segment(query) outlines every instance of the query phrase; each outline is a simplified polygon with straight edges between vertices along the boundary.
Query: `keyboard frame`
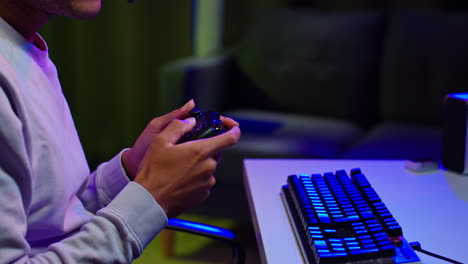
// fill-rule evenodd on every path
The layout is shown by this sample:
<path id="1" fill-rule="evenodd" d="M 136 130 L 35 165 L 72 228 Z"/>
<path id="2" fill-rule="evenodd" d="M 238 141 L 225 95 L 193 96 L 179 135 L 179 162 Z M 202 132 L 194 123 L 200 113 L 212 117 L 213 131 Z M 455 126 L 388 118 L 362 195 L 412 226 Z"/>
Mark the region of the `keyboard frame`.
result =
<path id="1" fill-rule="evenodd" d="M 313 253 L 309 247 L 303 247 L 308 244 L 308 239 L 303 232 L 296 227 L 301 227 L 299 216 L 295 208 L 291 208 L 292 200 L 291 195 L 289 192 L 289 186 L 286 184 L 281 187 L 280 196 L 289 221 L 290 226 L 293 231 L 297 246 L 299 247 L 303 261 L 308 264 L 317 264 L 315 260 L 311 257 Z M 402 245 L 398 247 L 395 247 L 395 256 L 392 258 L 385 258 L 363 261 L 346 262 L 346 264 L 365 264 L 369 263 L 382 264 L 392 263 L 399 264 L 421 264 L 420 259 L 404 237 L 401 237 Z"/>
<path id="2" fill-rule="evenodd" d="M 280 195 L 288 217 L 291 229 L 293 230 L 294 235 L 296 239 L 296 242 L 301 251 L 301 255 L 305 263 L 310 264 L 316 264 L 314 259 L 308 257 L 313 253 L 311 249 L 303 247 L 308 242 L 304 232 L 299 232 L 297 228 L 300 224 L 299 217 L 295 209 L 291 211 L 290 202 L 291 198 L 288 189 L 287 192 L 289 193 L 285 193 L 285 190 L 282 188 Z"/>

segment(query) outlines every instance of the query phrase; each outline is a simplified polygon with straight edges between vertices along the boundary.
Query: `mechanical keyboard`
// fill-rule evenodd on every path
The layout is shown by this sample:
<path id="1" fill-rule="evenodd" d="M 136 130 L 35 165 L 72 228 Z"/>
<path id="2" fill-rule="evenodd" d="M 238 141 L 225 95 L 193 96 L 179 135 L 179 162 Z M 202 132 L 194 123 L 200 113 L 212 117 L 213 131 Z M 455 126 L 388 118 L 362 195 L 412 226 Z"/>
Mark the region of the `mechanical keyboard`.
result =
<path id="1" fill-rule="evenodd" d="M 282 198 L 305 262 L 313 264 L 388 263 L 420 263 L 419 258 L 403 236 L 402 228 L 373 188 L 360 169 L 352 169 L 349 174 L 344 170 L 339 170 L 334 173 L 290 175 L 287 179 L 287 184 L 282 187 Z"/>

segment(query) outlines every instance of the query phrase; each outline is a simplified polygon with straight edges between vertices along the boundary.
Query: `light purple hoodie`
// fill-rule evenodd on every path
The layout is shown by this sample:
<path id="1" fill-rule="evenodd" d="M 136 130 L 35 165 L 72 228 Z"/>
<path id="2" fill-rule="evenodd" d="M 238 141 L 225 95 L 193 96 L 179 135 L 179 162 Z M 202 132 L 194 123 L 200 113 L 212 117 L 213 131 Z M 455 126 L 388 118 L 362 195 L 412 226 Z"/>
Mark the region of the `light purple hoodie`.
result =
<path id="1" fill-rule="evenodd" d="M 110 161 L 99 166 L 95 172 L 90 173 L 68 106 L 60 87 L 55 66 L 49 58 L 46 44 L 40 36 L 36 35 L 35 45 L 28 42 L 0 17 L 0 263 L 129 263 L 141 254 L 144 248 L 167 224 L 167 216 L 154 199 L 144 188 L 128 179 L 121 163 L 121 152 Z"/>

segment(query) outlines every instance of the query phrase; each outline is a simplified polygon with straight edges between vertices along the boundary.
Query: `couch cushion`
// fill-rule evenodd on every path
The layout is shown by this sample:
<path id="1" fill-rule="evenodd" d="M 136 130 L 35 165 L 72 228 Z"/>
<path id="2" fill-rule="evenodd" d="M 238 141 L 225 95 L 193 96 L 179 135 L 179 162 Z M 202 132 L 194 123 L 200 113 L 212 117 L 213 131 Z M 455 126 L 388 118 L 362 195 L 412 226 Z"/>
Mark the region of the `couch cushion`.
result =
<path id="1" fill-rule="evenodd" d="M 382 69 L 382 81 L 381 104 L 382 122 L 415 122 L 440 125 L 442 120 L 442 107 L 444 94 L 455 92 L 468 91 L 468 13 L 445 13 L 425 11 L 403 11 L 394 13 L 390 16 Z"/>
<path id="2" fill-rule="evenodd" d="M 389 123 L 387 124 L 381 124 L 376 126 L 348 152 L 342 157 L 352 159 L 434 159 L 439 160 L 441 157 L 441 152 L 442 130 L 438 127 L 434 126 L 414 125 Z"/>
<path id="3" fill-rule="evenodd" d="M 317 11 L 294 9 L 273 9 L 260 12 L 255 23 L 241 43 L 237 50 L 238 61 L 241 69 L 266 96 L 265 100 L 271 101 L 277 110 L 299 112 L 306 114 L 321 115 L 354 120 L 360 123 L 367 123 L 373 120 L 377 112 L 376 100 L 382 37 L 383 17 L 377 13 L 365 12 L 322 13 Z"/>

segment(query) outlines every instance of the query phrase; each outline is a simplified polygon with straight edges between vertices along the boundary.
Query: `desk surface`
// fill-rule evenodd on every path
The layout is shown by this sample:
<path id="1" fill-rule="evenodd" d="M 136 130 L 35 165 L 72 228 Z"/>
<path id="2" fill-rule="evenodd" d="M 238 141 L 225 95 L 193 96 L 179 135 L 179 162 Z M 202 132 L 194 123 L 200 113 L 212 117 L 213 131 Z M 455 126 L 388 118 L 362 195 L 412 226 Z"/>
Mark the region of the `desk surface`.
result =
<path id="1" fill-rule="evenodd" d="M 449 257 L 464 263 L 468 263 L 468 177 L 445 171 L 440 170 L 423 173 L 414 173 L 404 169 L 404 161 L 348 160 L 288 160 L 266 159 L 246 159 L 244 163 L 244 182 L 248 197 L 261 257 L 263 263 L 303 263 L 302 258 L 280 196 L 281 186 L 285 184 L 287 176 L 292 174 L 313 173 L 321 173 L 343 169 L 348 172 L 353 168 L 360 168 L 402 227 L 405 238 L 410 242 L 419 241 L 424 249 L 443 256 Z M 445 262 L 418 252 L 422 264 L 443 263 Z"/>

